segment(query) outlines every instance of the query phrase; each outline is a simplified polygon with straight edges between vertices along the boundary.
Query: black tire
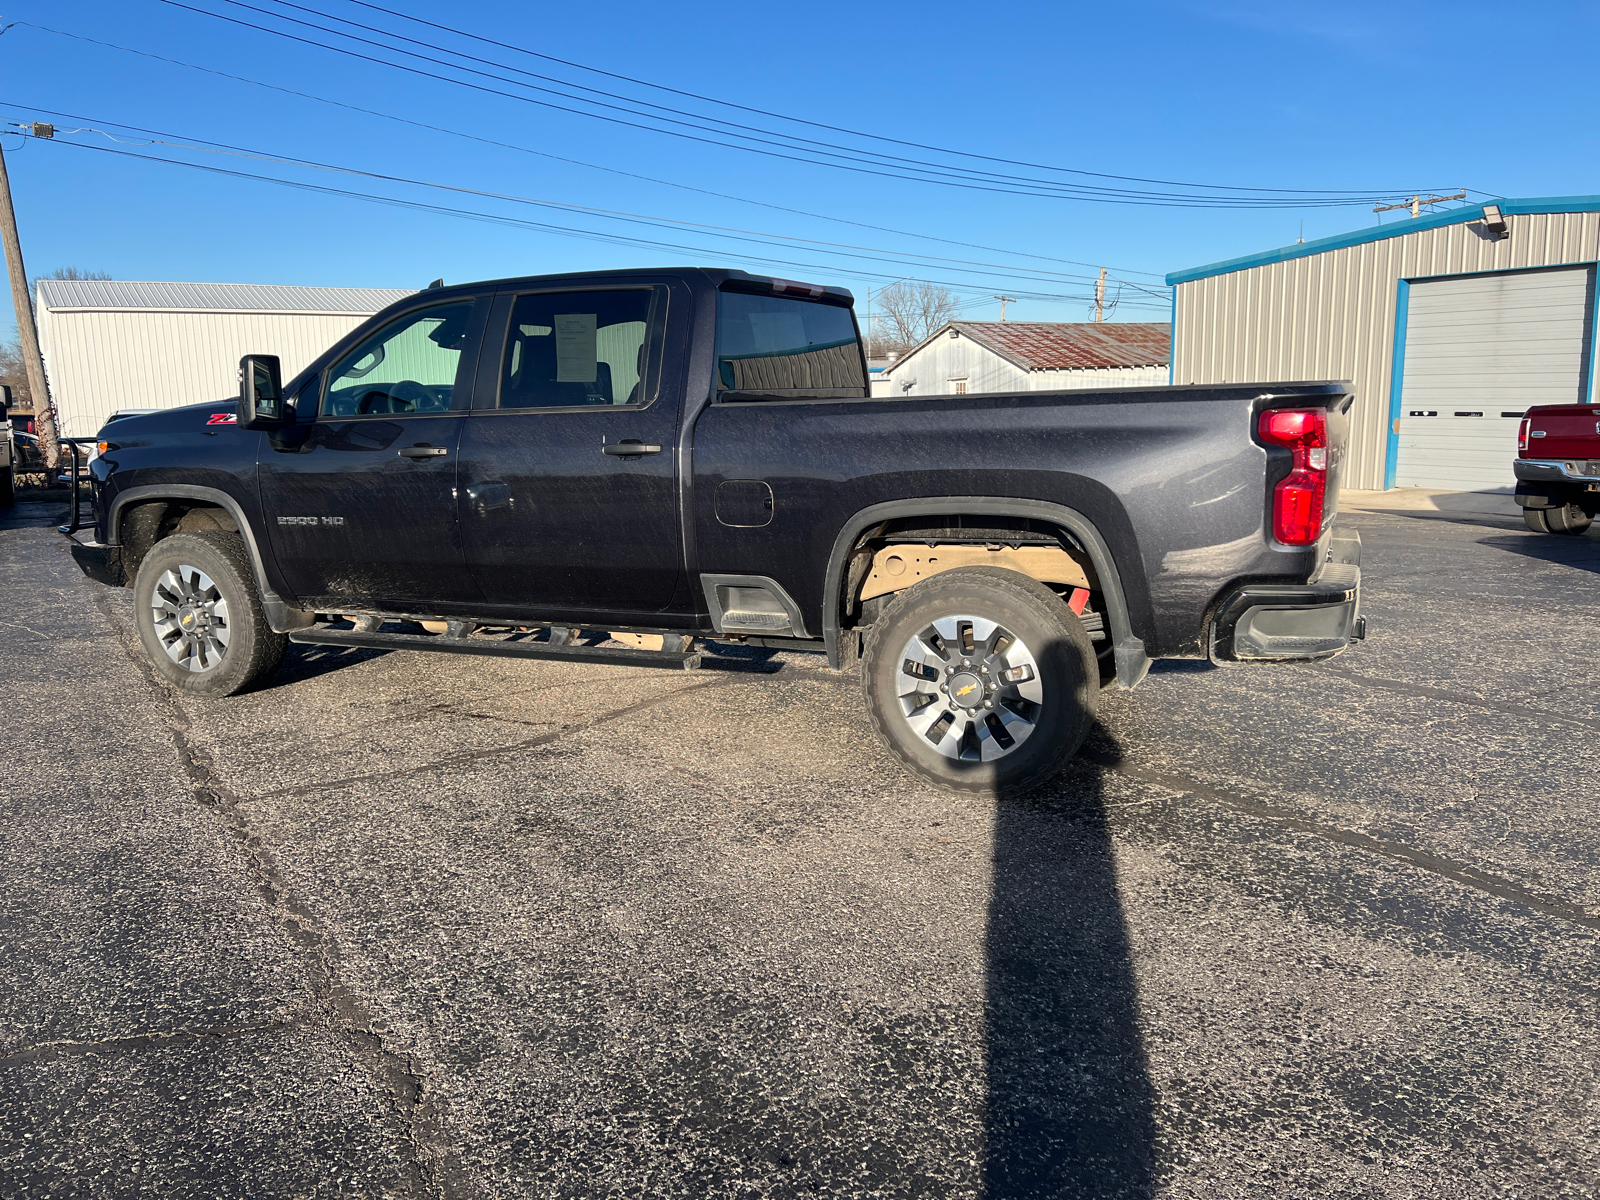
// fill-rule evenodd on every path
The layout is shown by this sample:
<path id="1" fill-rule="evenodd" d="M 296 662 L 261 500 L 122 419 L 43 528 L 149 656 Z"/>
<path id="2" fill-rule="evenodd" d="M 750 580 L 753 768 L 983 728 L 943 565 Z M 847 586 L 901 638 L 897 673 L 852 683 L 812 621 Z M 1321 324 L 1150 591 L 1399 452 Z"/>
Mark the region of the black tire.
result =
<path id="1" fill-rule="evenodd" d="M 227 696 L 243 691 L 268 676 L 283 658 L 287 636 L 272 631 L 266 620 L 242 540 L 236 534 L 220 531 L 175 534 L 157 542 L 143 558 L 134 585 L 137 624 L 142 642 L 158 674 L 173 687 L 203 696 Z M 158 628 L 157 601 L 169 618 Z"/>
<path id="2" fill-rule="evenodd" d="M 1524 508 L 1525 523 L 1530 530 L 1536 532 L 1574 536 L 1583 534 L 1592 523 L 1592 519 L 1578 504 L 1569 504 L 1558 508 L 1542 509 Z"/>
<path id="3" fill-rule="evenodd" d="M 7 465 L 3 472 L 0 472 L 0 508 L 13 506 L 15 501 L 15 463 Z"/>
<path id="4" fill-rule="evenodd" d="M 1007 795 L 1023 793 L 1053 777 L 1079 748 L 1092 723 L 1099 676 L 1091 642 L 1082 624 L 1057 594 L 1035 580 L 998 568 L 967 568 L 941 574 L 900 593 L 868 632 L 861 671 L 867 708 L 878 734 L 911 771 L 935 786 L 951 791 Z M 923 638 L 936 622 L 953 623 L 954 634 L 940 635 L 936 644 Z M 1002 682 L 1001 670 L 1015 674 L 1025 667 L 1032 673 L 1029 682 Z M 951 699 L 957 683 L 987 701 Z M 984 639 L 979 627 L 961 618 L 991 623 L 998 628 Z M 971 632 L 973 649 L 963 654 L 961 642 Z M 1015 639 L 1009 646 L 999 639 L 1007 633 Z"/>

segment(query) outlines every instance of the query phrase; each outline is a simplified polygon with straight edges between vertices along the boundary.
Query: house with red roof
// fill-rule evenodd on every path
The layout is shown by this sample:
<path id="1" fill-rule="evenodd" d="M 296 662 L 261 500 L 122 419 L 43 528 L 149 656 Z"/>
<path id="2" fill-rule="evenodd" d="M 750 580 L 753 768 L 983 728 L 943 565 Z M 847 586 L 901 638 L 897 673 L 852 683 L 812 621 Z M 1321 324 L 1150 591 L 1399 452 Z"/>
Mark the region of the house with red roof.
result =
<path id="1" fill-rule="evenodd" d="M 1171 331 L 1168 323 L 955 322 L 950 322 L 874 376 L 873 394 L 885 396 L 918 396 L 1030 390 L 1090 389 L 1167 385 L 1171 358 Z"/>

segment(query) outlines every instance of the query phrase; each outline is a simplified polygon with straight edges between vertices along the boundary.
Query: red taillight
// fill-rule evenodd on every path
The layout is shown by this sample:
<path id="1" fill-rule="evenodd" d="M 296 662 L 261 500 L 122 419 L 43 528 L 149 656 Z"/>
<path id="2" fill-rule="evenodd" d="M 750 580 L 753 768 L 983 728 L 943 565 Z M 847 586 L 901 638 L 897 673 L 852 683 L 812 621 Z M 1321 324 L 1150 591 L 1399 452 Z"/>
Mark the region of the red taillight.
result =
<path id="1" fill-rule="evenodd" d="M 1531 418 L 1524 417 L 1520 422 L 1518 436 L 1518 449 L 1519 453 L 1525 452 L 1528 448 L 1529 444 L 1529 435 L 1531 424 Z"/>
<path id="2" fill-rule="evenodd" d="M 1265 443 L 1290 449 L 1294 457 L 1291 473 L 1275 486 L 1273 510 L 1274 537 L 1281 543 L 1291 545 L 1311 545 L 1319 539 L 1322 529 L 1329 452 L 1325 410 L 1274 409 L 1262 412 L 1257 430 Z"/>

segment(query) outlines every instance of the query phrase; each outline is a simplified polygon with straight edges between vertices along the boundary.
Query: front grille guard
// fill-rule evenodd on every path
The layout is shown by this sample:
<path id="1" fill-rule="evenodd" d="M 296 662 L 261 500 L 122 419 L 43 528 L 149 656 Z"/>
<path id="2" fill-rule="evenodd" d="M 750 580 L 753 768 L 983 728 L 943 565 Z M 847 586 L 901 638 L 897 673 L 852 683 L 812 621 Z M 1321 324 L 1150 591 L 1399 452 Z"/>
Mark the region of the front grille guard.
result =
<path id="1" fill-rule="evenodd" d="M 96 439 L 92 437 L 58 438 L 60 444 L 69 451 L 71 458 L 69 511 L 67 524 L 57 527 L 60 533 L 70 536 L 86 526 L 81 519 L 81 470 L 82 456 L 78 443 L 93 443 Z"/>

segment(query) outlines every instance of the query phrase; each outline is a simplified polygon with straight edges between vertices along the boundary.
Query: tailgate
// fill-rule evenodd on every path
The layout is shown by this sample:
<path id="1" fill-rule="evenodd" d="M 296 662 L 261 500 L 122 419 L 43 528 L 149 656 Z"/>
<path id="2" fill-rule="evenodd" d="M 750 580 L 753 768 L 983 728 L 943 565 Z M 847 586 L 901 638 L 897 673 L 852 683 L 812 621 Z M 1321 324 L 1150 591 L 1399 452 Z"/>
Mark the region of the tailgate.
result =
<path id="1" fill-rule="evenodd" d="M 1600 406 L 1580 405 L 1535 406 L 1528 410 L 1525 417 L 1528 423 L 1526 448 L 1520 451 L 1520 458 L 1536 460 L 1559 459 L 1600 459 Z"/>

